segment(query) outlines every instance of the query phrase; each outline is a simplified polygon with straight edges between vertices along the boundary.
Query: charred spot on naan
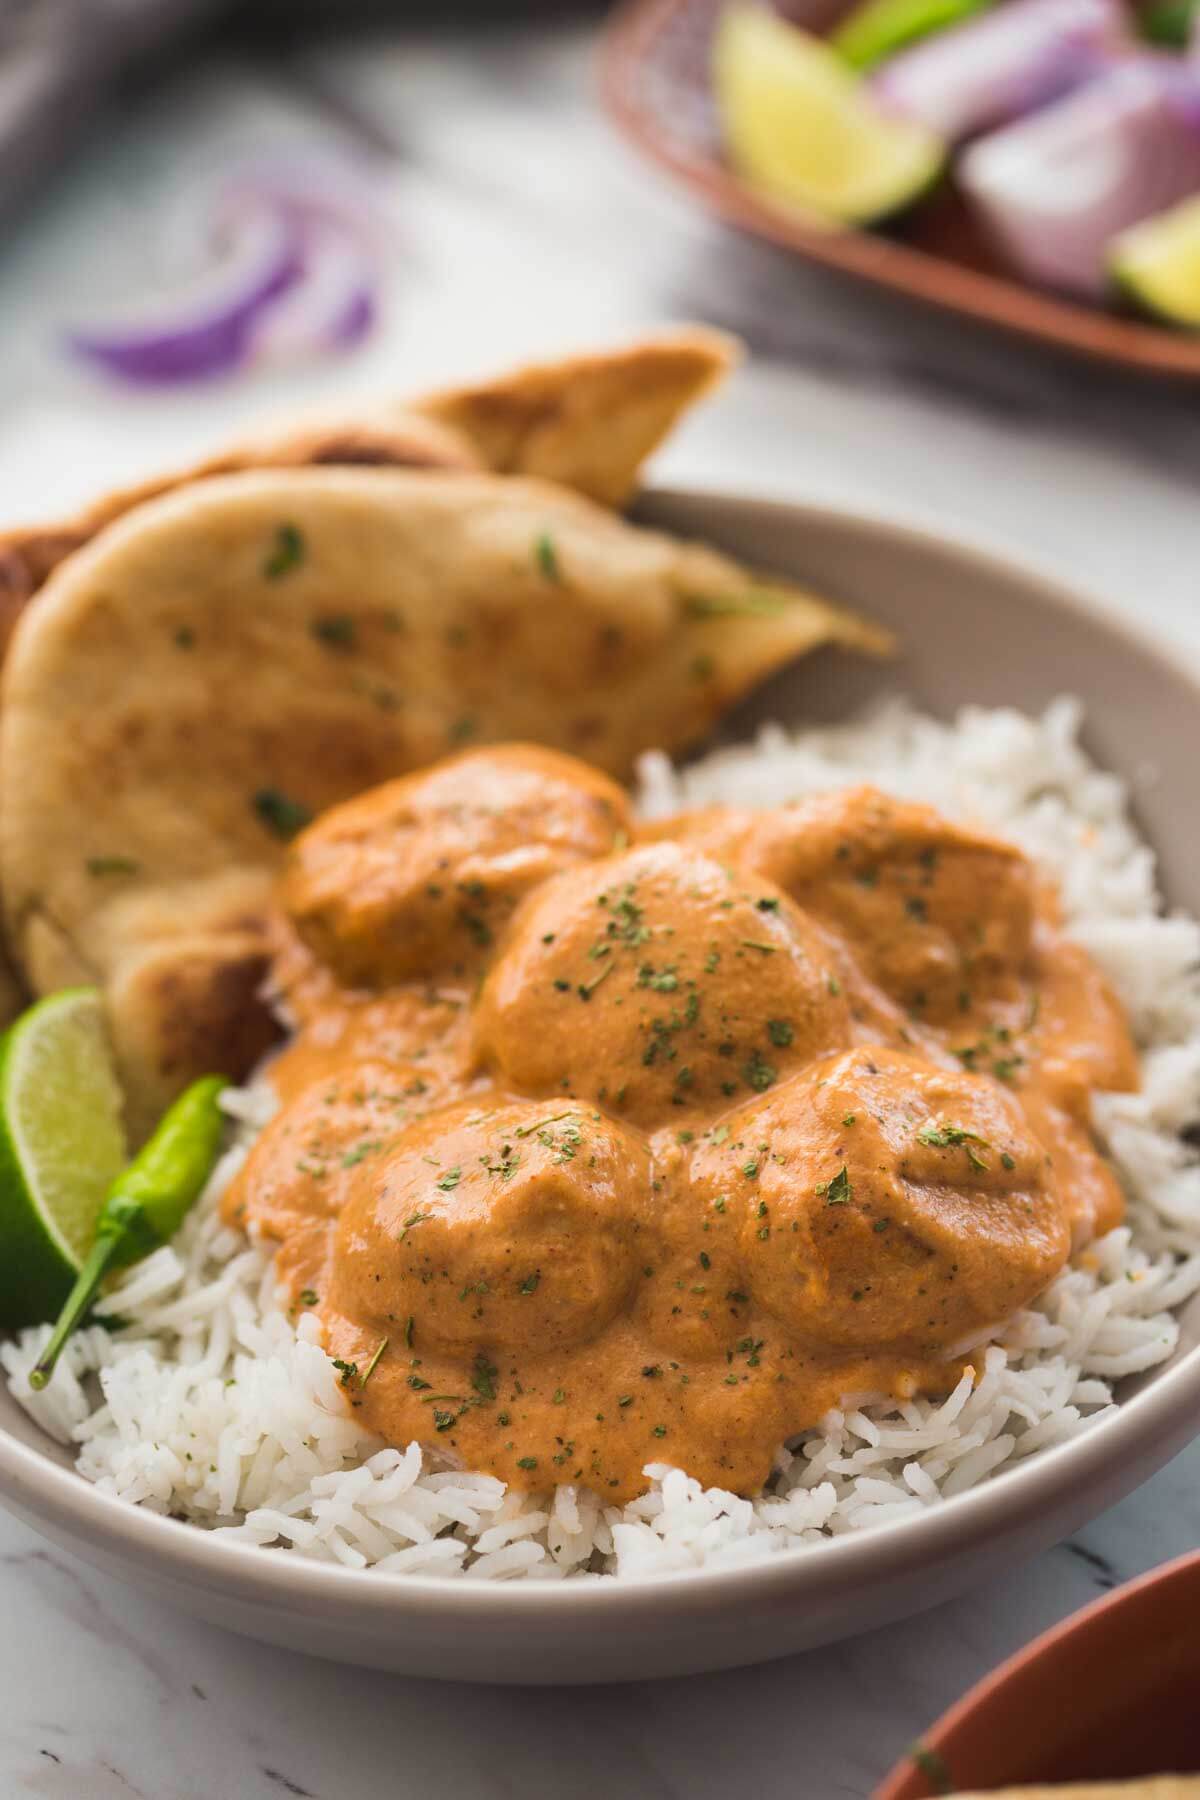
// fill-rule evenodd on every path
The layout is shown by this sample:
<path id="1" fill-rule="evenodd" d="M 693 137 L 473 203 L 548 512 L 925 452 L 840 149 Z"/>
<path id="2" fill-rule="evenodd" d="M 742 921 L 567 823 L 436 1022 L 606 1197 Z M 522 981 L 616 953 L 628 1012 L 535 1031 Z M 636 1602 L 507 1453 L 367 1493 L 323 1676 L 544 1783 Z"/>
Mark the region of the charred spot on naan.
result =
<path id="1" fill-rule="evenodd" d="M 257 933 L 233 933 L 155 944 L 122 960 L 114 969 L 106 986 L 109 1021 L 127 1101 L 127 1122 L 134 1142 L 146 1136 L 174 1095 L 201 1071 L 221 1071 L 236 1080 L 244 1078 L 280 1037 L 282 1030 L 260 998 L 269 967 L 269 951 L 265 929 Z"/>

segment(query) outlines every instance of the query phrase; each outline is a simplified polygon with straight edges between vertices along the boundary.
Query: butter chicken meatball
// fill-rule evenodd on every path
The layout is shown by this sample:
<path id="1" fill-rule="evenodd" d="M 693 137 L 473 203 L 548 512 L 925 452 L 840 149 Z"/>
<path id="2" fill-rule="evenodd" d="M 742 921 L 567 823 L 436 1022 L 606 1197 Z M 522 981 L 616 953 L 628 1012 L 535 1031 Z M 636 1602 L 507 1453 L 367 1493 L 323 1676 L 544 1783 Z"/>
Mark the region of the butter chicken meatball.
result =
<path id="1" fill-rule="evenodd" d="M 641 1139 L 589 1109 L 502 1103 L 448 1108 L 413 1126 L 379 1158 L 364 1163 L 339 1220 L 329 1307 L 349 1319 L 376 1321 L 382 1333 L 411 1319 L 410 1335 L 424 1349 L 470 1360 L 485 1348 L 539 1357 L 590 1340 L 627 1304 L 640 1264 L 640 1241 L 650 1186 L 649 1151 Z"/>
<path id="2" fill-rule="evenodd" d="M 284 909 L 309 952 L 347 988 L 370 988 L 479 967 L 523 895 L 569 864 L 605 855 L 629 833 L 627 797 L 609 778 L 568 756 L 531 746 L 517 745 L 462 754 L 429 770 L 384 784 L 332 809 L 294 842 L 280 892 Z"/>
<path id="3" fill-rule="evenodd" d="M 724 1110 L 749 1093 L 765 1091 L 790 1070 L 853 1040 L 852 1027 L 833 950 L 821 932 L 774 885 L 743 870 L 724 867 L 682 845 L 662 841 L 557 877 L 524 906 L 484 988 L 477 1012 L 477 1046 L 504 1084 L 532 1093 L 578 1095 L 646 1128 L 675 1123 L 692 1112 Z"/>
<path id="4" fill-rule="evenodd" d="M 815 796 L 796 805 L 754 815 L 712 812 L 693 818 L 692 831 L 715 846 L 723 835 L 740 861 L 778 884 L 802 907 L 849 939 L 864 974 L 926 1022 L 953 1021 L 976 1010 L 987 989 L 1026 970 L 1031 951 L 1036 897 L 1032 867 L 1015 847 L 954 824 L 927 807 L 894 799 L 868 786 Z"/>
<path id="5" fill-rule="evenodd" d="M 862 1347 L 948 1353 L 976 1341 L 1042 1292 L 1066 1261 L 1070 1246 L 1069 1222 L 1044 1151 L 1013 1096 L 991 1079 L 932 1067 L 889 1050 L 856 1049 L 817 1065 L 767 1098 L 729 1118 L 730 1139 L 698 1150 L 692 1175 L 702 1191 L 725 1191 L 738 1211 L 742 1258 L 754 1297 L 802 1342 L 847 1351 Z"/>
<path id="6" fill-rule="evenodd" d="M 382 1154 L 408 1123 L 426 1111 L 426 1083 L 418 1066 L 363 1060 L 312 1081 L 295 1093 L 265 1126 L 222 1199 L 222 1217 L 239 1228 L 251 1224 L 256 1232 L 283 1245 L 277 1259 L 280 1274 L 295 1290 L 321 1298 L 325 1288 L 325 1268 L 332 1242 L 332 1225 L 345 1203 L 359 1167 Z"/>

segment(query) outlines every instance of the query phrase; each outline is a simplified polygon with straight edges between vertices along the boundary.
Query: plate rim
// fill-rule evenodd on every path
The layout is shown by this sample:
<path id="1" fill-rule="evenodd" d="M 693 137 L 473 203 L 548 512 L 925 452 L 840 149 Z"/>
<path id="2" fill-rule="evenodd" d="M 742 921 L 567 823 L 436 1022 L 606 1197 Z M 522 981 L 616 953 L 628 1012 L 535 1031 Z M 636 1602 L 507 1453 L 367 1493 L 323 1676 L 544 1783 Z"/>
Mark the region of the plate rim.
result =
<path id="1" fill-rule="evenodd" d="M 209 1529 L 158 1514 L 106 1493 L 0 1426 L 0 1497 L 39 1529 L 43 1520 L 70 1539 L 138 1563 L 142 1574 L 193 1583 L 245 1605 L 278 1606 L 280 1602 L 323 1612 L 328 1619 L 419 1616 L 431 1609 L 448 1619 L 485 1624 L 509 1612 L 525 1622 L 575 1608 L 650 1622 L 668 1606 L 677 1615 L 697 1617 L 758 1599 L 830 1598 L 848 1579 L 854 1586 L 907 1569 L 940 1568 L 974 1545 L 1013 1534 L 1043 1514 L 1063 1513 L 1086 1495 L 1082 1517 L 1090 1517 L 1141 1483 L 1200 1431 L 1200 1342 L 1118 1406 L 1114 1416 L 918 1516 L 812 1546 L 798 1546 L 743 1565 L 587 1581 L 499 1582 L 353 1569 L 218 1539 Z M 719 539 L 723 514 L 735 516 L 739 526 L 772 520 L 865 537 L 980 570 L 1022 586 L 1038 601 L 1115 639 L 1191 690 L 1200 720 L 1200 658 L 1023 557 L 1013 557 L 977 535 L 904 524 L 883 514 L 817 502 L 762 498 L 697 483 L 643 488 L 633 510 L 648 521 L 679 508 L 703 509 Z M 1144 1463 L 1128 1480 L 1123 1473 L 1140 1451 Z"/>
<path id="2" fill-rule="evenodd" d="M 712 212 L 748 234 L 762 238 L 822 266 L 913 302 L 1107 366 L 1164 381 L 1174 377 L 1200 381 L 1200 336 L 1094 309 L 1011 278 L 976 269 L 864 228 L 834 228 L 805 222 L 803 214 L 756 195 L 751 187 L 712 158 L 679 150 L 670 135 L 657 128 L 635 94 L 633 73 L 647 58 L 648 48 L 669 21 L 696 6 L 696 0 L 621 0 L 604 29 L 599 50 L 599 91 L 604 107 L 618 131 L 635 149 L 694 193 Z"/>

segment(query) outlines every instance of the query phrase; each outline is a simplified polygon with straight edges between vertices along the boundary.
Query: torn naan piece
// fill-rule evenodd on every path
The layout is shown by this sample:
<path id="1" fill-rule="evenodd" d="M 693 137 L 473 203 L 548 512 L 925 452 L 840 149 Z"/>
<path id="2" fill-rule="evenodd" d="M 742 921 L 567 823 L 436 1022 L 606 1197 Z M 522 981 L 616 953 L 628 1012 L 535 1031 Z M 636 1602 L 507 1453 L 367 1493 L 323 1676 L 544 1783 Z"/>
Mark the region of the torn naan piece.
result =
<path id="1" fill-rule="evenodd" d="M 210 1067 L 241 1076 L 270 1038 L 270 1020 L 258 999 L 271 885 L 287 838 L 311 816 L 379 781 L 433 761 L 457 745 L 517 738 L 573 752 L 621 778 L 648 747 L 678 750 L 699 739 L 734 701 L 781 665 L 826 643 L 885 654 L 887 634 L 796 586 L 756 575 L 718 552 L 634 526 L 560 486 L 488 475 L 327 469 L 241 473 L 169 494 L 120 520 L 58 570 L 16 630 L 0 695 L 0 873 L 10 945 L 35 992 L 89 979 L 105 986 L 135 1134 L 143 1132 L 185 1080 Z"/>
<path id="2" fill-rule="evenodd" d="M 526 367 L 497 380 L 450 389 L 417 402 L 420 411 L 472 446 L 483 466 L 497 473 L 518 474 L 562 483 L 609 507 L 622 508 L 632 495 L 642 464 L 666 437 L 681 414 L 723 380 L 738 358 L 737 340 L 709 329 L 690 327 L 644 339 L 623 351 L 601 352 Z"/>
<path id="3" fill-rule="evenodd" d="M 562 358 L 378 410 L 252 437 L 192 466 L 117 491 L 88 506 L 73 520 L 0 532 L 0 657 L 21 609 L 63 559 L 134 508 L 165 493 L 211 477 L 250 469 L 313 466 L 386 466 L 533 475 L 555 480 L 607 505 L 622 505 L 633 491 L 641 465 L 671 430 L 679 416 L 721 380 L 737 360 L 737 340 L 702 327 L 684 327 L 613 350 Z"/>

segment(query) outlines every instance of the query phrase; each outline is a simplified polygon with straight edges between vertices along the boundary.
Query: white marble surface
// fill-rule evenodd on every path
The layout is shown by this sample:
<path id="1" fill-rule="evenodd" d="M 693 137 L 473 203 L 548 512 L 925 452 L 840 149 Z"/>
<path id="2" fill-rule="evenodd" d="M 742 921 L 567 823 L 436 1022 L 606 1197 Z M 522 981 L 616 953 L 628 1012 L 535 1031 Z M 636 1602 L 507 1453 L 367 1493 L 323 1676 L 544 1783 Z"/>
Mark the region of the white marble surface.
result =
<path id="1" fill-rule="evenodd" d="M 217 440 L 250 414 L 371 393 L 664 319 L 699 316 L 743 330 L 761 358 L 661 458 L 662 476 L 824 500 L 936 524 L 1028 556 L 1172 635 L 1182 650 L 1200 656 L 1200 391 L 1148 389 L 877 301 L 713 226 L 634 163 L 592 108 L 586 28 L 534 35 L 504 30 L 389 38 L 200 63 L 166 91 L 112 119 L 90 152 L 0 244 L 0 522 L 55 511 L 105 484 Z M 0 1515 L 0 1794 L 87 1800 L 273 1800 L 282 1794 L 360 1800 L 386 1795 L 492 1800 L 515 1796 L 861 1799 L 922 1725 L 1004 1654 L 1105 1587 L 1200 1542 L 1200 1446 L 1075 1540 L 936 1613 L 830 1650 L 767 1668 L 654 1686 L 552 1693 L 440 1687 L 348 1670 L 236 1640 L 120 1587 Z M 261 146 L 346 143 L 377 158 L 400 232 L 384 331 L 355 360 L 167 397 L 130 397 L 85 381 L 56 352 L 60 328 L 155 271 L 183 194 L 231 155 Z"/>

